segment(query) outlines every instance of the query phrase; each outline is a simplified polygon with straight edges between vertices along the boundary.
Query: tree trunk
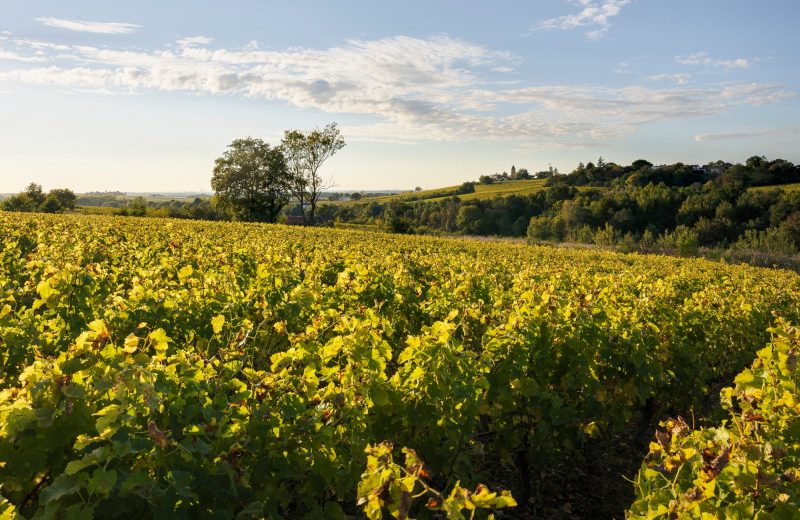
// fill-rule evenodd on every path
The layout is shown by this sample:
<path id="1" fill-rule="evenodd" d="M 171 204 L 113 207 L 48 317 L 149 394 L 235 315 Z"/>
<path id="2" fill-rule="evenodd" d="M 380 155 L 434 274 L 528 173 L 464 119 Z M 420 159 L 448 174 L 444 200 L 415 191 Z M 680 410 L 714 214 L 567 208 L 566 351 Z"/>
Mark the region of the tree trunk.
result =
<path id="1" fill-rule="evenodd" d="M 298 198 L 300 206 L 301 213 L 303 221 L 304 226 L 305 225 L 307 224 L 305 208 L 304 196 L 300 195 Z"/>
<path id="2" fill-rule="evenodd" d="M 313 225 L 315 224 L 315 217 L 316 203 L 312 198 L 309 202 L 309 214 L 310 224 Z"/>

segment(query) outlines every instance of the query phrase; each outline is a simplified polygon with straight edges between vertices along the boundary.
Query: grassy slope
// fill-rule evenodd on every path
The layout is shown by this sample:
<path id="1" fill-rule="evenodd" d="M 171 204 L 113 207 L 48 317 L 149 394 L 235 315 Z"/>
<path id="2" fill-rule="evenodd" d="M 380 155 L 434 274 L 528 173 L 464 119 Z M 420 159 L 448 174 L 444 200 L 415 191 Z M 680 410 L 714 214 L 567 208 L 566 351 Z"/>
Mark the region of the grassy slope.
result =
<path id="1" fill-rule="evenodd" d="M 487 185 L 481 184 L 476 184 L 474 193 L 458 195 L 461 200 L 482 200 L 511 195 L 524 195 L 534 193 L 546 188 L 546 179 L 534 179 L 530 180 L 506 181 Z M 382 203 L 396 201 L 434 201 L 444 199 L 453 195 L 447 195 L 458 188 L 458 185 L 414 192 L 408 192 L 391 195 L 361 199 L 361 202 L 373 201 Z M 763 186 L 748 188 L 754 191 L 765 191 L 777 189 L 788 191 L 800 191 L 800 183 Z M 593 187 L 578 187 L 579 190 L 594 189 L 605 189 Z"/>
<path id="2" fill-rule="evenodd" d="M 755 191 L 766 191 L 778 189 L 786 191 L 800 191 L 800 183 L 790 183 L 792 184 L 774 185 L 762 186 L 752 187 L 748 190 Z"/>
<path id="3" fill-rule="evenodd" d="M 476 184 L 474 193 L 458 195 L 462 200 L 493 198 L 497 196 L 520 195 L 536 192 L 544 188 L 546 180 L 542 179 L 508 181 L 491 184 Z M 370 198 L 362 199 L 362 202 L 367 201 L 382 202 L 420 200 L 439 200 L 447 197 L 459 186 L 450 186 L 441 188 Z"/>

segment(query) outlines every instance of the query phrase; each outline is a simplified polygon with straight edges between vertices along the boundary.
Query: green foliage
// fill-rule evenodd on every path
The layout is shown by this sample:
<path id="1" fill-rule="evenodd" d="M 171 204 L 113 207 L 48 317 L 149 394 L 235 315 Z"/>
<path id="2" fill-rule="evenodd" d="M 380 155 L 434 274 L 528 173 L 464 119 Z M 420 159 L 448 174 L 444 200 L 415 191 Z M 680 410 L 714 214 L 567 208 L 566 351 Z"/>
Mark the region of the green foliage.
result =
<path id="1" fill-rule="evenodd" d="M 0 497 L 24 517 L 112 516 L 330 518 L 358 515 L 358 486 L 370 455 L 364 450 L 386 441 L 412 448 L 429 466 L 425 484 L 465 511 L 503 499 L 477 484 L 512 491 L 524 516 L 539 471 L 566 458 L 595 437 L 628 429 L 655 395 L 664 406 L 685 411 L 698 402 L 715 381 L 731 377 L 753 358 L 753 346 L 765 343 L 773 311 L 797 321 L 800 278 L 789 272 L 660 257 L 622 256 L 600 251 L 567 251 L 516 244 L 484 243 L 326 229 L 230 223 L 200 223 L 161 219 L 3 213 L 0 222 Z M 445 514 L 419 505 L 420 516 Z"/>
<path id="2" fill-rule="evenodd" d="M 145 198 L 141 196 L 137 196 L 128 203 L 126 210 L 126 214 L 131 216 L 135 216 L 142 217 L 147 215 L 148 207 L 147 202 Z"/>
<path id="3" fill-rule="evenodd" d="M 474 518 L 477 510 L 495 510 L 510 507 L 516 507 L 517 503 L 508 491 L 492 492 L 482 484 L 478 484 L 474 492 L 461 487 L 460 482 L 456 482 L 449 494 L 445 494 L 431 487 L 426 480 L 430 477 L 429 470 L 414 450 L 405 447 L 402 451 L 405 456 L 405 465 L 394 463 L 392 452 L 394 447 L 386 442 L 378 445 L 366 447 L 367 459 L 366 470 L 362 475 L 358 487 L 358 505 L 363 507 L 365 515 L 371 520 L 381 520 L 385 509 L 393 518 L 406 519 L 413 508 L 415 499 L 429 497 L 424 507 L 433 511 L 441 511 L 448 519 L 462 520 L 466 518 L 464 511 L 468 511 L 469 518 Z"/>
<path id="4" fill-rule="evenodd" d="M 285 131 L 279 150 L 285 156 L 289 181 L 288 185 L 290 193 L 297 198 L 304 222 L 316 223 L 316 207 L 321 195 L 324 190 L 333 186 L 332 181 L 325 181 L 320 175 L 319 171 L 323 164 L 345 146 L 345 142 L 336 123 L 331 123 L 321 129 L 317 128 L 305 132 L 298 130 Z M 306 201 L 309 207 L 308 218 L 305 209 Z"/>
<path id="5" fill-rule="evenodd" d="M 43 206 L 48 206 L 52 211 L 48 212 L 60 212 L 66 210 L 71 210 L 75 209 L 76 199 L 76 195 L 70 189 L 54 189 L 49 191 L 47 196 L 43 202 Z"/>
<path id="6" fill-rule="evenodd" d="M 2 201 L 2 209 L 6 211 L 17 212 L 32 212 L 38 210 L 38 204 L 25 193 L 21 193 L 13 195 Z"/>
<path id="7" fill-rule="evenodd" d="M 464 205 L 459 210 L 456 220 L 456 225 L 460 231 L 466 234 L 477 234 L 480 230 L 480 226 L 481 212 L 479 208 L 473 205 Z"/>
<path id="8" fill-rule="evenodd" d="M 674 231 L 665 233 L 656 243 L 656 247 L 661 251 L 674 254 L 678 254 L 682 256 L 693 256 L 698 254 L 698 240 L 697 233 L 693 230 L 685 226 L 678 226 Z"/>
<path id="9" fill-rule="evenodd" d="M 757 157 L 746 164 L 733 165 L 719 161 L 704 166 L 677 164 L 655 166 L 642 159 L 626 167 L 600 160 L 596 164 L 579 165 L 571 174 L 561 175 L 554 170 L 542 172 L 542 180 L 510 180 L 507 174 L 481 175 L 479 182 L 425 191 L 371 198 L 372 204 L 333 205 L 326 219 L 340 223 L 376 224 L 394 221 L 384 217 L 399 204 L 405 204 L 401 226 L 385 226 L 388 230 L 455 233 L 529 237 L 531 241 L 578 242 L 628 251 L 653 252 L 684 256 L 700 255 L 762 265 L 800 266 L 800 197 L 789 183 L 800 179 L 800 167 L 781 159 L 770 161 Z M 520 168 L 512 177 L 520 178 L 525 170 Z"/>
<path id="10" fill-rule="evenodd" d="M 216 159 L 211 184 L 212 188 L 216 193 L 218 205 L 226 211 L 236 220 L 274 222 L 282 208 L 288 203 L 291 184 L 291 177 L 287 168 L 285 157 L 279 148 L 271 148 L 263 139 L 247 138 L 234 140 L 222 156 Z"/>
<path id="11" fill-rule="evenodd" d="M 718 427 L 692 431 L 681 417 L 661 423 L 664 430 L 656 432 L 656 442 L 651 442 L 650 451 L 636 481 L 637 500 L 631 506 L 629 518 L 800 518 L 800 401 L 798 360 L 800 356 L 800 330 L 779 319 L 776 326 L 770 329 L 774 336 L 772 342 L 759 352 L 751 367 L 735 377 L 735 387 L 721 390 L 721 405 L 731 416 Z"/>
<path id="12" fill-rule="evenodd" d="M 53 189 L 45 195 L 40 185 L 31 183 L 24 192 L 12 196 L 3 201 L 1 206 L 3 210 L 15 212 L 32 212 L 39 211 L 47 213 L 60 213 L 66 210 L 73 210 L 75 207 L 76 196 L 70 189 Z"/>

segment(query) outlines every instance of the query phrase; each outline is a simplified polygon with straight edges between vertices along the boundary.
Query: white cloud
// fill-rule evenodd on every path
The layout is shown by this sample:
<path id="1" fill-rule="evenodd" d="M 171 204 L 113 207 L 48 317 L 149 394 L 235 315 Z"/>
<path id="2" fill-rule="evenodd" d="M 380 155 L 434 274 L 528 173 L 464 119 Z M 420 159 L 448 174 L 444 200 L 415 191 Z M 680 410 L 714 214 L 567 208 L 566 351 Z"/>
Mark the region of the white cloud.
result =
<path id="1" fill-rule="evenodd" d="M 699 52 L 684 56 L 676 56 L 676 60 L 679 64 L 686 65 L 701 65 L 706 66 L 721 67 L 729 69 L 745 69 L 749 68 L 751 64 L 750 60 L 744 58 L 730 59 L 726 60 L 718 59 L 712 59 L 707 52 Z"/>
<path id="2" fill-rule="evenodd" d="M 672 82 L 681 85 L 688 83 L 692 78 L 691 74 L 685 73 L 675 73 L 673 74 L 660 74 L 648 76 L 646 79 L 653 82 Z"/>
<path id="3" fill-rule="evenodd" d="M 555 29 L 566 30 L 585 27 L 590 29 L 584 34 L 588 40 L 598 40 L 603 38 L 611 26 L 610 19 L 618 15 L 625 6 L 631 3 L 631 0 L 574 0 L 569 3 L 583 7 L 578 13 L 556 17 L 539 22 L 536 27 L 538 29 L 551 30 Z"/>
<path id="4" fill-rule="evenodd" d="M 176 43 L 181 47 L 199 46 L 210 45 L 214 40 L 213 38 L 202 36 L 193 36 L 180 39 Z"/>
<path id="5" fill-rule="evenodd" d="M 763 129 L 737 132 L 706 134 L 695 135 L 694 140 L 699 142 L 725 140 L 735 140 L 777 136 L 800 135 L 800 128 L 771 128 L 769 129 Z"/>
<path id="6" fill-rule="evenodd" d="M 41 56 L 31 55 L 24 55 L 18 54 L 14 52 L 0 49 L 0 61 L 15 61 L 29 63 L 42 63 L 48 60 Z"/>
<path id="7" fill-rule="evenodd" d="M 630 74 L 632 73 L 631 69 L 631 65 L 629 62 L 621 61 L 618 66 L 618 67 L 612 71 L 616 74 Z"/>
<path id="8" fill-rule="evenodd" d="M 164 91 L 208 95 L 220 95 L 279 101 L 300 108 L 311 108 L 332 114 L 365 114 L 377 119 L 373 124 L 343 128 L 355 139 L 416 142 L 422 140 L 504 140 L 537 147 L 581 147 L 607 142 L 632 133 L 644 125 L 660 121 L 716 115 L 737 106 L 779 102 L 792 94 L 780 85 L 760 83 L 731 83 L 692 88 L 678 84 L 670 88 L 577 86 L 557 85 L 531 87 L 497 80 L 497 70 L 514 71 L 518 61 L 513 55 L 445 36 L 422 39 L 402 36 L 369 41 L 355 40 L 325 49 L 259 50 L 256 45 L 238 49 L 212 48 L 204 36 L 184 39 L 182 44 L 152 51 L 62 45 L 21 38 L 0 39 L 0 52 L 6 47 L 18 56 L 47 59 L 46 65 L 30 65 L 0 72 L 0 85 L 40 85 L 80 92 L 142 93 Z"/>
<path id="9" fill-rule="evenodd" d="M 103 22 L 59 19 L 59 18 L 48 17 L 35 19 L 47 26 L 74 31 L 83 32 L 109 34 L 125 34 L 132 33 L 138 30 L 141 26 L 136 24 L 115 22 Z"/>

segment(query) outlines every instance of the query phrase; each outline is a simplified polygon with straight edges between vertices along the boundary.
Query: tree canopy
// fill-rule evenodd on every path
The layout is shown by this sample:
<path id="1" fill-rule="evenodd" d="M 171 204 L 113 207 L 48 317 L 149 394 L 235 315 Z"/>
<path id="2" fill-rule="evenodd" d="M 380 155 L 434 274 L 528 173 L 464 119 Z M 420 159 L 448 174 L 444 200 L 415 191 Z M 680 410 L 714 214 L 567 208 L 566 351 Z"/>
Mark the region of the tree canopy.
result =
<path id="1" fill-rule="evenodd" d="M 319 170 L 324 162 L 345 146 L 345 142 L 335 122 L 320 129 L 316 129 L 306 132 L 295 130 L 286 131 L 281 146 L 283 152 L 286 158 L 292 181 L 291 186 L 292 193 L 298 200 L 304 221 L 314 223 L 317 203 L 322 192 L 333 186 L 332 181 L 323 179 L 319 174 Z M 310 210 L 306 213 L 306 201 Z"/>
<path id="2" fill-rule="evenodd" d="M 13 195 L 2 202 L 2 209 L 7 211 L 26 212 L 33 212 L 38 211 L 50 213 L 58 213 L 75 208 L 76 195 L 69 189 L 54 189 L 46 194 L 43 190 L 41 185 L 34 183 L 30 183 L 23 192 Z"/>
<path id="3" fill-rule="evenodd" d="M 280 148 L 272 147 L 261 139 L 248 137 L 233 141 L 221 157 L 216 159 L 211 184 L 212 189 L 217 193 L 217 204 L 236 220 L 270 222 L 274 222 L 282 209 L 290 200 L 291 179 L 285 158 Z"/>

